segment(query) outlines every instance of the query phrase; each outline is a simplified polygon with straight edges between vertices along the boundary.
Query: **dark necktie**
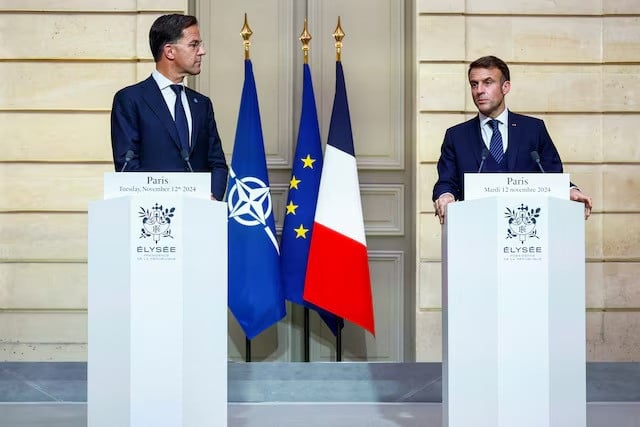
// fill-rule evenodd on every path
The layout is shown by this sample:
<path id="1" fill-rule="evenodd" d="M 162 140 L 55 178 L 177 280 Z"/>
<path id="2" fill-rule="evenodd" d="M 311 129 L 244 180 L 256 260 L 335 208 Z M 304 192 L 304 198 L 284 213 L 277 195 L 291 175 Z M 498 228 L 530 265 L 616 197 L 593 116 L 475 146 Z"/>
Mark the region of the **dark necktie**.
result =
<path id="1" fill-rule="evenodd" d="M 177 84 L 172 84 L 171 89 L 176 93 L 175 111 L 174 109 L 175 117 L 175 123 L 177 130 L 180 142 L 182 149 L 189 151 L 189 132 L 187 119 L 185 110 L 182 103 L 181 94 L 184 86 Z"/>
<path id="2" fill-rule="evenodd" d="M 492 128 L 493 132 L 490 141 L 490 145 L 489 150 L 492 156 L 498 164 L 501 164 L 503 160 L 503 143 L 501 134 L 499 130 L 499 121 L 495 120 L 491 120 L 488 122 Z"/>

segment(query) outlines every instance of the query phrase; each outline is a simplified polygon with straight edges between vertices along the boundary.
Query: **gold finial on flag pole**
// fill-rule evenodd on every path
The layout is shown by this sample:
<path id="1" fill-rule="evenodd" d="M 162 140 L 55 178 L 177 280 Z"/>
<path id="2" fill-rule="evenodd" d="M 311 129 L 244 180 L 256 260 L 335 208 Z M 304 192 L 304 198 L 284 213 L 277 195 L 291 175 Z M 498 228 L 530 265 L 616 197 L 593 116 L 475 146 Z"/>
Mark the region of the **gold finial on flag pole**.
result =
<path id="1" fill-rule="evenodd" d="M 336 51 L 336 61 L 341 61 L 341 57 L 342 41 L 345 35 L 341 27 L 341 21 L 339 16 L 338 18 L 338 23 L 336 29 L 333 34 L 333 36 L 336 41 L 335 45 Z"/>
<path id="2" fill-rule="evenodd" d="M 303 31 L 300 36 L 299 39 L 302 43 L 302 48 L 304 56 L 304 64 L 308 64 L 309 48 L 309 43 L 312 38 L 309 32 L 308 33 L 307 22 L 307 18 L 305 18 L 304 21 L 304 27 Z"/>
<path id="3" fill-rule="evenodd" d="M 250 54 L 249 50 L 250 44 L 251 44 L 249 40 L 251 36 L 253 33 L 248 24 L 247 15 L 245 12 L 244 20 L 244 24 L 242 28 L 240 33 L 243 39 L 244 48 L 245 54 L 245 60 L 248 60 L 250 58 Z"/>

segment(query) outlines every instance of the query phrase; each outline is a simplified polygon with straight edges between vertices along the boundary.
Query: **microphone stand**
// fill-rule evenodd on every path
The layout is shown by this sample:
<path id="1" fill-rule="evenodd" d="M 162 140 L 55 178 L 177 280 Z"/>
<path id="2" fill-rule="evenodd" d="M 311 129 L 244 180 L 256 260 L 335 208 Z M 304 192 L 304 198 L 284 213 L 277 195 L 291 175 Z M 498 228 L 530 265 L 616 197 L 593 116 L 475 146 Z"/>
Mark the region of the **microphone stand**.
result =
<path id="1" fill-rule="evenodd" d="M 483 149 L 481 155 L 481 162 L 479 167 L 477 173 L 481 173 L 482 170 L 485 162 L 489 154 L 489 152 L 486 147 L 483 147 Z"/>
<path id="2" fill-rule="evenodd" d="M 193 172 L 193 170 L 189 160 L 189 154 L 187 150 L 186 149 L 182 149 L 181 152 L 184 162 L 185 161 L 188 168 L 189 172 Z"/>
<path id="3" fill-rule="evenodd" d="M 128 150 L 125 156 L 125 162 L 123 165 L 123 166 L 120 171 L 121 173 L 124 172 L 129 162 L 135 157 L 135 153 L 131 150 Z"/>

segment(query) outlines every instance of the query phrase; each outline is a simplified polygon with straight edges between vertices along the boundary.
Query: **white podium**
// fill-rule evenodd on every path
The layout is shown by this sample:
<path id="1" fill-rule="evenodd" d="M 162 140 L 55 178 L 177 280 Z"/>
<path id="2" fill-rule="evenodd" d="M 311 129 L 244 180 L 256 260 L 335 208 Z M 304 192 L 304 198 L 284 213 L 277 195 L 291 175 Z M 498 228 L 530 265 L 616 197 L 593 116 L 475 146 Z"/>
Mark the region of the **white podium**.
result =
<path id="1" fill-rule="evenodd" d="M 531 192 L 526 196 L 506 193 L 498 196 L 449 204 L 443 237 L 443 427 L 586 427 L 585 294 L 584 208 L 582 204 Z"/>
<path id="2" fill-rule="evenodd" d="M 88 427 L 176 427 L 227 426 L 227 211 L 225 203 L 185 196 L 180 191 L 166 192 L 152 189 L 138 196 L 127 196 L 92 202 L 89 207 L 88 294 Z"/>

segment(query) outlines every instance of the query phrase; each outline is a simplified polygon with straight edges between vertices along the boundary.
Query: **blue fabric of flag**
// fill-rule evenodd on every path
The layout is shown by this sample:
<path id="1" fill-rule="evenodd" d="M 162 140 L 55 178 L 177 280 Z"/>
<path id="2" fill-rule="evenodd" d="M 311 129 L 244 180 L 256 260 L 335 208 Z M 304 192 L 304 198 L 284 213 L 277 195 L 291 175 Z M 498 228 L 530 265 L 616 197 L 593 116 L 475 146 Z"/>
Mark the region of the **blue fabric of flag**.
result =
<path id="1" fill-rule="evenodd" d="M 310 70 L 308 64 L 304 64 L 303 73 L 303 85 L 302 108 L 297 141 L 284 216 L 281 244 L 281 262 L 286 299 L 298 304 L 306 305 L 302 297 L 304 285 L 308 255 L 322 169 L 322 148 L 315 101 Z"/>
<path id="2" fill-rule="evenodd" d="M 342 63 L 341 61 L 336 61 L 336 88 L 327 143 L 355 157 L 355 153 L 352 134 L 352 130 L 349 111 L 346 88 Z"/>
<path id="3" fill-rule="evenodd" d="M 308 64 L 303 64 L 303 79 L 302 106 L 296 147 L 284 216 L 281 244 L 281 265 L 286 299 L 295 303 L 317 311 L 335 335 L 341 324 L 335 316 L 303 300 L 304 285 L 307 267 L 308 257 L 322 170 L 322 147 L 312 80 L 311 72 Z"/>
<path id="4" fill-rule="evenodd" d="M 256 85 L 250 60 L 245 60 L 245 78 L 239 112 L 227 192 L 228 216 L 228 301 L 230 310 L 242 328 L 247 338 L 252 339 L 284 317 L 286 312 L 282 283 L 272 201 L 270 191 Z"/>

